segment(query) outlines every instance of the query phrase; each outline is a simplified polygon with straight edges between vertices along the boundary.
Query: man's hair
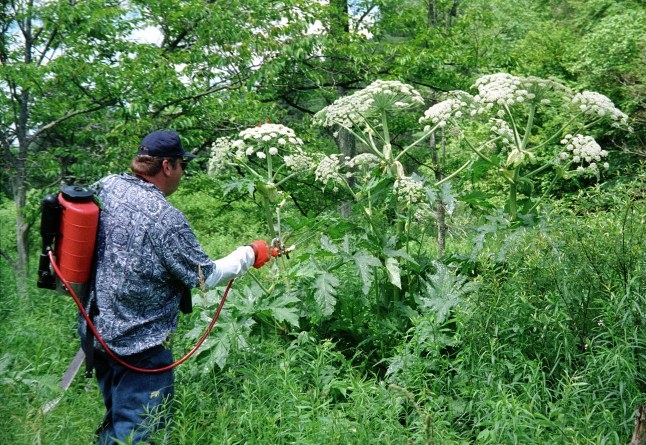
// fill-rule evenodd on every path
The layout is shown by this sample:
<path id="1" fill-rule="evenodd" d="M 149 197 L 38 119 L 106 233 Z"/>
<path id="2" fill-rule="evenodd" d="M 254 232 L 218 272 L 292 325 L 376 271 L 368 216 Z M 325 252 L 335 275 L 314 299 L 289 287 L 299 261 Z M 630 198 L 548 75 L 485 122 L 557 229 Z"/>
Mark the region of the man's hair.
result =
<path id="1" fill-rule="evenodd" d="M 132 172 L 138 175 L 149 176 L 154 176 L 161 171 L 164 160 L 168 160 L 175 169 L 181 159 L 178 157 L 169 158 L 171 157 L 157 157 L 146 155 L 139 155 L 133 159 L 130 166 Z"/>

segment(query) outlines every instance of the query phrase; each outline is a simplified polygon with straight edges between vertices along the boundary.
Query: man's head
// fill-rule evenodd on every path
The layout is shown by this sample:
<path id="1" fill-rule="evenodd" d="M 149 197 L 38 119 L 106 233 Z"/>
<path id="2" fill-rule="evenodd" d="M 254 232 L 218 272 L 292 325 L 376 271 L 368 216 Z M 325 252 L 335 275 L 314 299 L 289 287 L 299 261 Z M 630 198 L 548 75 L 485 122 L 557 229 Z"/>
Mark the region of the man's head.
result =
<path id="1" fill-rule="evenodd" d="M 131 171 L 157 186 L 167 197 L 179 188 L 179 183 L 188 161 L 196 156 L 184 151 L 181 141 L 177 132 L 164 130 L 157 130 L 144 137 L 140 144 L 137 157 L 134 158 L 131 164 Z"/>

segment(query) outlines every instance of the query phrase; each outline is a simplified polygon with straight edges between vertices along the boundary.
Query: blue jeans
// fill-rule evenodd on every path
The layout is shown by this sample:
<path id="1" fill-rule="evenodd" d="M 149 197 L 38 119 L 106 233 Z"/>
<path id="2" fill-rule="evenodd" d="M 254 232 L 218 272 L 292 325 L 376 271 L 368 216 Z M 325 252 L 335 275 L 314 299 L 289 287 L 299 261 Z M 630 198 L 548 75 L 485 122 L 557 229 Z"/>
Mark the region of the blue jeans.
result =
<path id="1" fill-rule="evenodd" d="M 158 431 L 165 430 L 160 436 L 167 436 L 161 439 L 163 443 L 167 440 L 172 413 L 171 403 L 174 393 L 174 375 L 173 370 L 157 373 L 143 373 L 131 370 L 117 363 L 103 352 L 94 350 L 94 364 L 98 384 L 103 396 L 106 412 L 103 422 L 97 431 L 98 445 L 113 445 L 116 439 L 128 444 L 150 443 L 152 434 Z M 160 347 L 143 353 L 123 358 L 126 363 L 142 368 L 158 368 L 171 364 L 173 360 L 172 351 Z"/>

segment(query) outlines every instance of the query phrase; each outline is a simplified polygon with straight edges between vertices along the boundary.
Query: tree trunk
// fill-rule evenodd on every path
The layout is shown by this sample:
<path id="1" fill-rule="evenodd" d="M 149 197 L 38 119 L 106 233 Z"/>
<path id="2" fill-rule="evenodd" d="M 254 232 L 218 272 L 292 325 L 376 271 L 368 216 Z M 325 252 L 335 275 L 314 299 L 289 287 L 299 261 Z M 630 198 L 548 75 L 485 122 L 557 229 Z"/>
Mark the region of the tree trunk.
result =
<path id="1" fill-rule="evenodd" d="M 348 0 L 330 0 L 329 6 L 330 8 L 330 21 L 329 26 L 331 35 L 339 41 L 343 41 L 347 36 L 350 30 L 350 24 Z M 351 158 L 356 155 L 356 142 L 354 137 L 350 132 L 343 128 L 338 128 L 337 136 L 335 138 L 340 154 Z M 352 209 L 352 203 L 348 202 L 343 202 L 340 207 L 340 212 L 343 217 L 348 217 Z M 339 86 L 337 89 L 339 97 L 344 97 L 347 93 L 345 86 Z M 352 177 L 349 180 L 349 187 L 353 187 Z"/>
<path id="2" fill-rule="evenodd" d="M 29 250 L 28 241 L 30 224 L 25 220 L 24 213 L 27 191 L 26 187 L 27 177 L 27 163 L 28 149 L 32 139 L 28 135 L 28 123 L 30 94 L 28 90 L 23 90 L 20 95 L 19 105 L 20 109 L 18 116 L 16 132 L 18 143 L 18 153 L 14 160 L 14 165 L 16 169 L 16 176 L 13 181 L 13 193 L 16 211 L 16 235 L 17 257 L 15 263 L 15 274 L 18 293 L 22 296 L 26 296 L 28 276 L 29 272 L 28 268 L 29 262 Z M 26 56 L 26 61 L 31 59 Z"/>
<path id="3" fill-rule="evenodd" d="M 638 407 L 635 419 L 635 425 L 632 437 L 629 445 L 646 445 L 646 405 L 642 405 Z"/>
<path id="4" fill-rule="evenodd" d="M 436 202 L 435 211 L 436 209 L 438 253 L 438 256 L 443 256 L 445 251 L 446 234 L 448 229 L 446 223 L 446 209 L 441 199 Z M 443 179 L 443 172 L 441 166 L 440 157 L 438 154 L 435 132 L 433 132 L 429 141 L 434 174 L 437 182 Z M 445 150 L 445 141 L 443 129 L 442 130 L 442 154 Z"/>
<path id="5" fill-rule="evenodd" d="M 356 142 L 354 136 L 344 128 L 340 128 L 336 140 L 340 153 L 344 156 L 352 158 L 356 155 Z M 346 201 L 341 204 L 340 212 L 342 217 L 347 218 L 351 214 L 352 208 L 352 203 Z M 348 178 L 348 185 L 351 189 L 354 185 L 354 178 Z"/>

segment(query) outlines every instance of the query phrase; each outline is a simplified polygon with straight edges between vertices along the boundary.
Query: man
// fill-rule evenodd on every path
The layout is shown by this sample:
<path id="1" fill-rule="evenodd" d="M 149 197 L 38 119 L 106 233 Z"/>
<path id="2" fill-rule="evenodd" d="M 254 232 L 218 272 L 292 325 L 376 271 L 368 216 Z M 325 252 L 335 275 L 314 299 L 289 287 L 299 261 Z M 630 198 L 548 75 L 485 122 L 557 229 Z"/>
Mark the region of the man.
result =
<path id="1" fill-rule="evenodd" d="M 164 346 L 177 326 L 181 301 L 190 307 L 190 289 L 202 284 L 211 287 L 243 274 L 251 265 L 258 269 L 269 260 L 268 245 L 263 241 L 255 241 L 248 246 L 241 246 L 224 258 L 212 261 L 202 249 L 183 214 L 166 200 L 178 187 L 188 160 L 195 156 L 185 152 L 177 132 L 161 130 L 148 134 L 141 142 L 138 153 L 130 165 L 133 174 L 109 175 L 100 181 L 98 195 L 102 204 L 97 239 L 95 276 L 89 306 L 98 332 L 110 349 L 127 363 L 140 368 L 160 368 L 173 363 L 172 351 Z M 100 445 L 122 442 L 142 443 L 149 440 L 152 432 L 166 428 L 170 419 L 169 405 L 174 393 L 174 376 L 172 370 L 159 373 L 144 373 L 130 370 L 110 358 L 92 335 L 86 337 L 87 325 L 81 316 L 79 329 L 86 354 L 93 363 L 106 408 L 106 414 L 97 434 Z"/>

